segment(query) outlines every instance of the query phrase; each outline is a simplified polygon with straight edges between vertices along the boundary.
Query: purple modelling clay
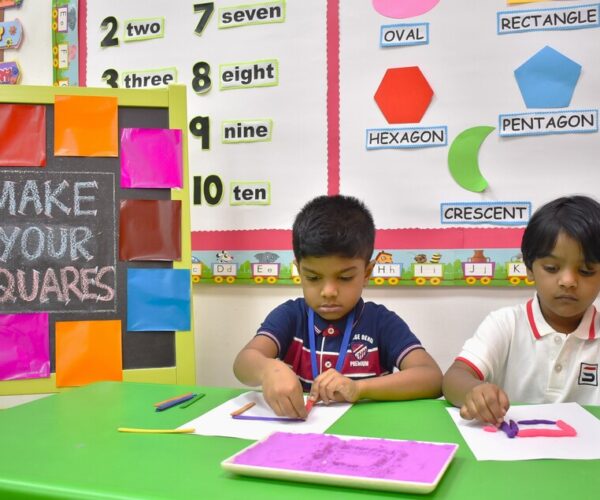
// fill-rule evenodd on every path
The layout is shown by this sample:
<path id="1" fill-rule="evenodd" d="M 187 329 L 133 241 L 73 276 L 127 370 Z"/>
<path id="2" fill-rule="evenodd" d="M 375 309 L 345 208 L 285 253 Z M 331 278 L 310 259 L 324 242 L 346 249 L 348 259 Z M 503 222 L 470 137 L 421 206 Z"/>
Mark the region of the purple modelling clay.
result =
<path id="1" fill-rule="evenodd" d="M 513 438 L 518 435 L 519 429 L 516 423 L 512 420 L 510 420 L 509 423 L 503 422 L 500 426 L 500 430 L 501 430 L 506 433 L 508 437 L 512 439 Z"/>
<path id="2" fill-rule="evenodd" d="M 519 419 L 518 424 L 527 425 L 532 425 L 547 424 L 552 425 L 556 424 L 556 421 L 552 420 L 536 419 L 532 419 L 530 420 L 520 420 Z"/>

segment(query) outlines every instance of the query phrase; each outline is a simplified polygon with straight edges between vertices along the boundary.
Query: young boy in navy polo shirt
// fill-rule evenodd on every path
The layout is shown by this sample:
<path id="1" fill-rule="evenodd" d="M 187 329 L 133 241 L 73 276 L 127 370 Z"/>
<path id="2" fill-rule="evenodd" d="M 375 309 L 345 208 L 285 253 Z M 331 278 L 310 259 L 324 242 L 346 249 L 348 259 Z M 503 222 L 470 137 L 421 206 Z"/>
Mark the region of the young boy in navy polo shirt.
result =
<path id="1" fill-rule="evenodd" d="M 361 297 L 363 288 L 368 282 L 374 263 L 371 259 L 374 250 L 375 228 L 371 212 L 356 198 L 345 196 L 320 196 L 307 203 L 296 217 L 293 226 L 293 245 L 295 260 L 301 279 L 304 298 L 286 301 L 268 315 L 255 336 L 239 353 L 234 364 L 235 376 L 247 385 L 262 385 L 265 399 L 277 415 L 307 418 L 302 391 L 310 391 L 311 400 L 355 402 L 360 399 L 387 400 L 404 400 L 422 398 L 435 398 L 440 395 L 442 375 L 438 366 L 401 318 L 381 305 L 363 301 Z"/>
<path id="2" fill-rule="evenodd" d="M 598 366 L 600 358 L 600 319 L 593 304 L 600 291 L 600 204 L 587 196 L 561 197 L 539 208 L 532 217 L 523 235 L 522 252 L 529 279 L 535 280 L 536 296 L 525 304 L 501 309 L 491 313 L 481 324 L 473 337 L 465 343 L 461 352 L 444 376 L 443 387 L 445 398 L 459 408 L 463 418 L 501 425 L 510 402 L 539 403 L 577 402 L 583 404 L 600 405 L 600 390 L 598 379 Z"/>

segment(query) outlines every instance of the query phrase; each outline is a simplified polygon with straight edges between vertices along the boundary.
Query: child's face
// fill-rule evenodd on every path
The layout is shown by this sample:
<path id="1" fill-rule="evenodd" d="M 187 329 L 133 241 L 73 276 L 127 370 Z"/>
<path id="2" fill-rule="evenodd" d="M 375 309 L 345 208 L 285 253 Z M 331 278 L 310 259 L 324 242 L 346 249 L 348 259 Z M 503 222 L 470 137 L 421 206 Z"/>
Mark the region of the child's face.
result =
<path id="1" fill-rule="evenodd" d="M 557 331 L 564 333 L 569 333 L 575 330 L 587 308 L 596 298 L 600 292 L 600 263 L 586 264 L 580 244 L 565 234 L 560 233 L 551 254 L 545 257 L 536 259 L 528 273 L 529 278 L 534 280 L 539 299 L 542 312 L 547 322 Z"/>
<path id="2" fill-rule="evenodd" d="M 308 305 L 323 318 L 329 321 L 335 321 L 345 316 L 354 308 L 361 296 L 363 287 L 367 284 L 373 265 L 360 258 L 348 258 L 337 256 L 327 256 L 323 257 L 305 257 L 297 265 L 302 282 L 303 294 Z"/>

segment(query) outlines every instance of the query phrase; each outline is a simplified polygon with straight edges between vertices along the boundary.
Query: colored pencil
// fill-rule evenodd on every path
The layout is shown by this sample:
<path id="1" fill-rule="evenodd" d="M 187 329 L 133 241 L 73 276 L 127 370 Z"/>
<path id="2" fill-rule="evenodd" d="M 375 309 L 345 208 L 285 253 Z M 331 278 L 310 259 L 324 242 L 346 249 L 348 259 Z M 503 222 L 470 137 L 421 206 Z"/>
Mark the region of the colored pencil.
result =
<path id="1" fill-rule="evenodd" d="M 153 404 L 153 406 L 157 407 L 165 404 L 174 400 L 176 400 L 194 393 L 191 392 L 190 392 L 164 400 Z"/>
<path id="2" fill-rule="evenodd" d="M 122 427 L 117 429 L 119 432 L 134 433 L 157 433 L 176 434 L 191 433 L 196 432 L 194 428 L 167 429 L 154 429 L 132 428 L 126 428 Z"/>
<path id="3" fill-rule="evenodd" d="M 288 422 L 304 422 L 306 419 L 299 418 L 277 417 L 257 416 L 239 415 L 235 415 L 231 414 L 233 419 L 243 420 L 264 421 Z"/>
<path id="4" fill-rule="evenodd" d="M 160 412 L 158 411 L 163 411 L 170 408 L 178 405 L 195 397 L 197 395 L 193 393 L 188 394 L 190 395 L 186 395 L 181 397 L 177 399 L 174 399 L 161 405 L 156 407 L 155 411 Z"/>
<path id="5" fill-rule="evenodd" d="M 190 406 L 196 402 L 201 399 L 206 395 L 202 393 L 199 394 L 194 397 L 194 398 L 188 401 L 183 404 L 179 405 L 179 407 L 180 409 L 189 407 Z"/>
<path id="6" fill-rule="evenodd" d="M 229 414 L 233 417 L 238 416 L 242 414 L 257 404 L 254 402 L 250 402 L 243 406 L 237 410 L 234 411 Z"/>

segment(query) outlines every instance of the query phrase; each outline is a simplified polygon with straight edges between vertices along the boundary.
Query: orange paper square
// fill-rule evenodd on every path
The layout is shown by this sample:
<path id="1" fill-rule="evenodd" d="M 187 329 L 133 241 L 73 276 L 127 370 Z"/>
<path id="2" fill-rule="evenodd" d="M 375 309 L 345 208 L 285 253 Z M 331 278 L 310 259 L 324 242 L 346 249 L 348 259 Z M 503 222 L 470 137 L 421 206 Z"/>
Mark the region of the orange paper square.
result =
<path id="1" fill-rule="evenodd" d="M 54 156 L 118 157 L 118 103 L 116 97 L 85 96 L 56 96 L 54 111 Z"/>
<path id="2" fill-rule="evenodd" d="M 102 321 L 78 321 L 56 322 L 56 381 L 57 387 L 78 386 L 100 381 L 122 381 L 122 363 L 121 320 L 104 320 Z"/>

